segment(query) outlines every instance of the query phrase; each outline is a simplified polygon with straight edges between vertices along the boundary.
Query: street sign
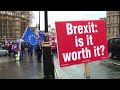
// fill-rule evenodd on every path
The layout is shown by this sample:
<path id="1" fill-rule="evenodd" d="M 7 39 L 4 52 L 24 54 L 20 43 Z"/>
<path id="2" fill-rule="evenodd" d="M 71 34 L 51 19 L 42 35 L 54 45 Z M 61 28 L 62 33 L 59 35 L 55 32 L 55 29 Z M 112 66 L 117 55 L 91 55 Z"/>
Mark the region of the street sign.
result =
<path id="1" fill-rule="evenodd" d="M 104 60 L 108 58 L 108 49 L 107 45 L 105 21 L 103 20 L 86 20 L 82 21 L 61 21 L 55 22 L 56 28 L 56 32 L 58 44 L 58 56 L 60 63 L 60 67 L 62 67 L 72 65 L 86 63 L 95 61 L 100 60 Z"/>

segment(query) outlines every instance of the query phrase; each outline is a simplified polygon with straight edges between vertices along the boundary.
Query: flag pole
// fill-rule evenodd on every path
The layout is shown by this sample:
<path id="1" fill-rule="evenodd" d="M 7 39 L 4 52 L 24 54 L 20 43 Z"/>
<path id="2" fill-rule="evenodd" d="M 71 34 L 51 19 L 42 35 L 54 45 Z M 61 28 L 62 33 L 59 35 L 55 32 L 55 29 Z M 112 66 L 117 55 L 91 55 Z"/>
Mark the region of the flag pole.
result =
<path id="1" fill-rule="evenodd" d="M 27 30 L 28 26 L 27 26 L 24 33 L 23 34 L 22 38 L 23 38 Z"/>

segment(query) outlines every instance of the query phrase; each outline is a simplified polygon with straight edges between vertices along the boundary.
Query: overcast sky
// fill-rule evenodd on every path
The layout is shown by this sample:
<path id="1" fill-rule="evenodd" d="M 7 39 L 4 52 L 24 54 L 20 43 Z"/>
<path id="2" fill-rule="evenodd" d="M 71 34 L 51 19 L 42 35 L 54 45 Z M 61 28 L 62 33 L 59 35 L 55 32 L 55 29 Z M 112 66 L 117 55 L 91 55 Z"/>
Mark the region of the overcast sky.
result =
<path id="1" fill-rule="evenodd" d="M 55 21 L 70 21 L 81 20 L 85 19 L 83 20 L 98 20 L 100 18 L 106 17 L 106 11 L 48 11 L 48 24 L 50 24 L 52 28 L 55 28 Z M 33 11 L 35 19 L 33 19 L 33 21 L 32 26 L 36 26 L 37 23 L 38 25 L 39 21 L 39 11 Z M 44 30 L 44 11 L 40 11 L 40 29 L 43 30 Z"/>

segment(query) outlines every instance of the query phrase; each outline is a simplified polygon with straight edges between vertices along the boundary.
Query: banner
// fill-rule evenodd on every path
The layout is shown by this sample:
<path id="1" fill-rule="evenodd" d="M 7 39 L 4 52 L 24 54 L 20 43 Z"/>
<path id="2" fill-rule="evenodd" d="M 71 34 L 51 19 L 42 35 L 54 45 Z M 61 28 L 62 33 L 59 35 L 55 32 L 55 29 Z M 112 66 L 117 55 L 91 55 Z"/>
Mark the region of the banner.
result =
<path id="1" fill-rule="evenodd" d="M 107 45 L 106 32 L 105 21 L 103 20 L 87 20 L 85 21 L 67 21 L 55 22 L 56 28 L 57 37 L 58 45 L 58 55 L 61 67 L 66 66 L 78 64 L 89 62 L 100 60 L 104 60 L 108 58 L 108 49 Z"/>

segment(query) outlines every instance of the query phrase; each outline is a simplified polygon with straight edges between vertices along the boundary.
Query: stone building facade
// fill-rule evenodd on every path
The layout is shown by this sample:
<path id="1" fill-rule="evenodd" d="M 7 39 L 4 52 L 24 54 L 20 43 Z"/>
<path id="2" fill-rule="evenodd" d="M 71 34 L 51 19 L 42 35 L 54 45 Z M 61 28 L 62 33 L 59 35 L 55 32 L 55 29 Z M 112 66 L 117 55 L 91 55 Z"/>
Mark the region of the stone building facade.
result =
<path id="1" fill-rule="evenodd" d="M 107 36 L 108 38 L 112 37 L 117 36 L 120 34 L 120 11 L 107 11 L 106 13 L 107 17 L 106 22 Z"/>
<path id="2" fill-rule="evenodd" d="M 0 42 L 4 42 L 4 40 L 5 38 L 10 41 L 13 41 L 17 39 L 15 38 L 21 38 L 24 32 L 26 27 L 29 26 L 30 16 L 30 11 L 0 11 Z"/>

